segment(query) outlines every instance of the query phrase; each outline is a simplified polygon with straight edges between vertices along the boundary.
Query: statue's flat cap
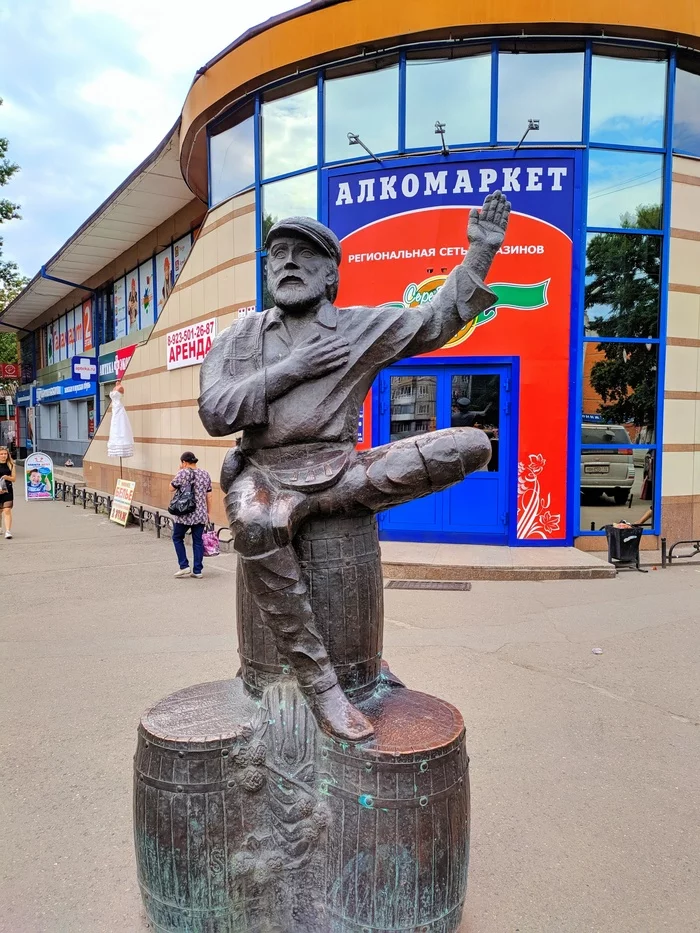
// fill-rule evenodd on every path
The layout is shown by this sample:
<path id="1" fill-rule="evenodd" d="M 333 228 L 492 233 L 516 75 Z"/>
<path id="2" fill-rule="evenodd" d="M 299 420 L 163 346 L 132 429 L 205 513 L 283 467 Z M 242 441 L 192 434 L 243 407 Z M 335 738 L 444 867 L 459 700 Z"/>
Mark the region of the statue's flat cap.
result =
<path id="1" fill-rule="evenodd" d="M 265 245 L 267 249 L 276 238 L 287 236 L 301 236 L 309 241 L 325 254 L 331 258 L 340 266 L 342 253 L 340 243 L 338 239 L 331 229 L 313 218 L 302 216 L 295 216 L 278 221 L 271 228 L 266 238 Z"/>

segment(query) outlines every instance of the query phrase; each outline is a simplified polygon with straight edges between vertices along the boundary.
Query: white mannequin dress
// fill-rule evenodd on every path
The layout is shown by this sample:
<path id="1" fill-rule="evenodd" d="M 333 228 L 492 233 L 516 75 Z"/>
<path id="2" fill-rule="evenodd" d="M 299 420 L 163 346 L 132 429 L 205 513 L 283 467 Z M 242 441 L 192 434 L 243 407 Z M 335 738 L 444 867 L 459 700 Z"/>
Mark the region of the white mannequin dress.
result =
<path id="1" fill-rule="evenodd" d="M 109 393 L 112 404 L 112 413 L 110 431 L 107 449 L 108 457 L 115 457 L 124 458 L 134 456 L 134 438 L 128 415 L 123 404 L 121 393 L 115 388 Z"/>

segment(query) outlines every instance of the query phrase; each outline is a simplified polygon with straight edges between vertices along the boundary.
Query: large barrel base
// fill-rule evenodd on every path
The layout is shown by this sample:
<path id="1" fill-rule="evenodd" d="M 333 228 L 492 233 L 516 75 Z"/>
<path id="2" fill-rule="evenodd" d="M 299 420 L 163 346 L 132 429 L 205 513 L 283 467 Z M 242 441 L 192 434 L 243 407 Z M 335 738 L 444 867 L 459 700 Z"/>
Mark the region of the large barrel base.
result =
<path id="1" fill-rule="evenodd" d="M 134 828 L 139 882 L 149 923 L 160 933 L 456 933 L 466 891 L 469 836 L 469 786 L 463 722 L 457 709 L 433 697 L 390 685 L 386 675 L 375 694 L 360 705 L 376 729 L 374 741 L 361 746 L 347 746 L 322 733 L 295 681 L 288 677 L 266 688 L 258 701 L 247 692 L 241 678 L 191 687 L 163 700 L 143 716 L 139 729 L 134 778 Z"/>

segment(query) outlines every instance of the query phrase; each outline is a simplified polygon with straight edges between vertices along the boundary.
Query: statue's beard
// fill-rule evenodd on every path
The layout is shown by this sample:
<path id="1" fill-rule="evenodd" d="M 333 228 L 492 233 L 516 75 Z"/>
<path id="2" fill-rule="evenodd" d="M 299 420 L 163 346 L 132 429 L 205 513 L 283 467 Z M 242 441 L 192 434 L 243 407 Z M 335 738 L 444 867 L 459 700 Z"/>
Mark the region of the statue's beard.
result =
<path id="1" fill-rule="evenodd" d="M 272 298 L 276 306 L 282 310 L 292 313 L 301 313 L 313 307 L 326 296 L 326 286 L 323 280 L 313 281 L 309 283 L 303 282 L 282 282 L 278 285 L 268 281 L 268 287 Z"/>

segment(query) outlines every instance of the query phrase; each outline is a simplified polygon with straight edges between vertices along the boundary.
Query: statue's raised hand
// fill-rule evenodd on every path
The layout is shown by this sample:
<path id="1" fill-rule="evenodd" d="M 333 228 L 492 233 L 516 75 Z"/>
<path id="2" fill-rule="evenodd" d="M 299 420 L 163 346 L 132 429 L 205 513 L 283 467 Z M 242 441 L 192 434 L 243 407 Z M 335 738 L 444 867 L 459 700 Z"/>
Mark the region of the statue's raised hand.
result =
<path id="1" fill-rule="evenodd" d="M 480 212 L 476 207 L 470 211 L 468 230 L 468 238 L 471 248 L 485 248 L 494 255 L 502 245 L 511 209 L 511 203 L 498 191 L 487 196 Z"/>

